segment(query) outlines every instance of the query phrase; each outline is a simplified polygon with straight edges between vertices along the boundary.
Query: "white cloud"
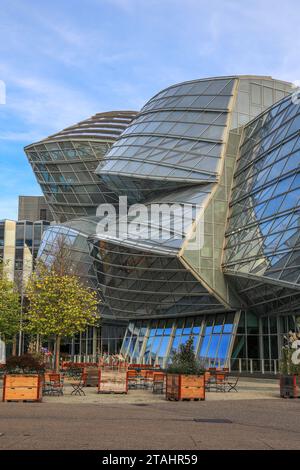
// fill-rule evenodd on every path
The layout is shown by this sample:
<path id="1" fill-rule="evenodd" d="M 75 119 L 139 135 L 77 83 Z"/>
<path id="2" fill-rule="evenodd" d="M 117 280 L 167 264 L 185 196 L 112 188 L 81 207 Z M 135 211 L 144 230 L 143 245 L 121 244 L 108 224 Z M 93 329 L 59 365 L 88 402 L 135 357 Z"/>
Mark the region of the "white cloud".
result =
<path id="1" fill-rule="evenodd" d="M 27 76 L 19 77 L 17 69 L 7 67 L 5 68 L 0 66 L 0 74 L 6 77 L 7 97 L 5 112 L 13 115 L 24 122 L 29 129 L 29 134 L 35 136 L 46 137 L 44 133 L 48 134 L 55 131 L 72 124 L 81 119 L 88 117 L 98 110 L 96 103 L 88 94 L 71 87 L 67 86 L 62 83 L 36 76 Z M 15 131 L 11 130 L 6 132 L 2 131 L 1 135 L 8 139 L 12 138 Z M 19 140 L 23 132 L 17 132 L 16 136 Z M 28 136 L 28 131 L 24 131 L 24 137 Z"/>

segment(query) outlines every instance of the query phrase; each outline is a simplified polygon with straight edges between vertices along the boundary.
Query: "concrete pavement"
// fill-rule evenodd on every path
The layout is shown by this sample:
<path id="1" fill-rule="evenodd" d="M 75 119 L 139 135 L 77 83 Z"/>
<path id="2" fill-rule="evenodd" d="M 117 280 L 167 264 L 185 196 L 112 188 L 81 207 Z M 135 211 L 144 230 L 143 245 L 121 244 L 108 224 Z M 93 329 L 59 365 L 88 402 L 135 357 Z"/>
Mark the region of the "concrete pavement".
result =
<path id="1" fill-rule="evenodd" d="M 167 402 L 153 403 L 143 406 L 136 404 L 105 404 L 101 406 L 90 404 L 65 405 L 56 403 L 8 403 L 0 405 L 0 449 L 103 449 L 107 450 L 120 449 L 190 449 L 300 449 L 300 401 L 294 400 L 256 400 L 189 402 Z"/>
<path id="2" fill-rule="evenodd" d="M 0 403 L 0 449 L 142 449 L 147 450 L 156 449 L 190 449 L 300 449 L 300 400 L 286 400 L 278 398 L 279 392 L 277 381 L 260 381 L 248 379 L 241 382 L 239 393 L 208 393 L 206 402 L 168 402 L 161 396 L 145 391 L 130 391 L 128 395 L 97 395 L 94 389 L 87 389 L 87 397 L 71 397 L 67 389 L 65 397 L 46 397 L 42 403 Z"/>

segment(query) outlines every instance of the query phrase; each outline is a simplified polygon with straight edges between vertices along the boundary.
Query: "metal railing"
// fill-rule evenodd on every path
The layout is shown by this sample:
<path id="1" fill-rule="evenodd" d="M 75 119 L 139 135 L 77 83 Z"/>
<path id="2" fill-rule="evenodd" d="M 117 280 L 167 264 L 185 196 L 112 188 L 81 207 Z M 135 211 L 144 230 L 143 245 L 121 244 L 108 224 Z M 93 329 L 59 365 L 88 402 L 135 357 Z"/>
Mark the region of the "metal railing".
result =
<path id="1" fill-rule="evenodd" d="M 266 359 L 234 358 L 218 359 L 202 358 L 199 359 L 204 363 L 206 368 L 213 367 L 219 368 L 226 367 L 228 368 L 230 372 L 247 373 L 253 374 L 257 373 L 266 374 L 272 374 L 277 375 L 279 372 L 279 359 Z"/>
<path id="2" fill-rule="evenodd" d="M 272 374 L 277 375 L 279 372 L 279 359 L 258 359 L 236 358 L 209 358 L 199 357 L 200 360 L 206 368 L 210 368 L 214 367 L 219 368 L 228 368 L 230 372 L 245 373 L 254 374 L 258 373 L 265 374 Z M 67 360 L 77 363 L 83 362 L 88 363 L 98 362 L 99 358 L 99 355 L 79 355 L 69 356 Z M 144 358 L 129 358 L 126 359 L 132 363 L 150 364 L 150 360 L 146 362 Z M 159 361 L 155 360 L 152 365 L 160 365 L 164 368 L 167 365 L 165 360 Z"/>

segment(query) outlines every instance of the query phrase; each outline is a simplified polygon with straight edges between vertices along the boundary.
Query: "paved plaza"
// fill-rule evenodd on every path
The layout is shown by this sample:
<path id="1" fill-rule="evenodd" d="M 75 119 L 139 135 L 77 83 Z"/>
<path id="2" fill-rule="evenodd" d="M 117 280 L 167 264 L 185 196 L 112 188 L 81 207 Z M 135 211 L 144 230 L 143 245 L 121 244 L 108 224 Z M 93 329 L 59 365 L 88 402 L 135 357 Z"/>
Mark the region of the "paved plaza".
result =
<path id="1" fill-rule="evenodd" d="M 45 397 L 42 403 L 0 403 L 0 449 L 100 449 L 104 450 L 123 449 L 169 449 L 173 450 L 180 449 L 196 450 L 207 449 L 300 449 L 300 400 L 287 400 L 279 398 L 278 380 L 265 380 L 243 379 L 240 384 L 238 393 L 207 393 L 206 402 L 167 402 L 162 395 L 153 395 L 150 391 L 138 390 L 129 391 L 128 395 L 97 395 L 94 388 L 86 388 L 86 397 L 70 396 L 71 388 L 66 387 L 64 397 Z"/>

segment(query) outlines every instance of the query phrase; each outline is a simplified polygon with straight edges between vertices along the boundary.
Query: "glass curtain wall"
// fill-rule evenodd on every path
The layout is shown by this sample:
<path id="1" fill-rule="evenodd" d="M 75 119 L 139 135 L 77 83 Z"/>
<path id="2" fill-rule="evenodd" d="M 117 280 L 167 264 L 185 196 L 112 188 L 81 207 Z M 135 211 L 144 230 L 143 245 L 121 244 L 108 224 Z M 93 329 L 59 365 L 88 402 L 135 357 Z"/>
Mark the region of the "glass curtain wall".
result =
<path id="1" fill-rule="evenodd" d="M 225 314 L 213 315 L 207 315 L 175 319 L 165 319 L 159 320 L 130 322 L 128 326 L 121 350 L 121 353 L 127 357 L 129 361 L 134 363 L 157 364 L 165 366 L 170 362 L 173 354 L 178 351 L 181 345 L 186 343 L 189 338 L 193 338 L 195 352 L 198 356 L 203 365 L 218 366 L 225 366 L 230 356 L 230 348 L 232 341 L 235 326 L 238 320 L 238 314 L 230 313 Z"/>

